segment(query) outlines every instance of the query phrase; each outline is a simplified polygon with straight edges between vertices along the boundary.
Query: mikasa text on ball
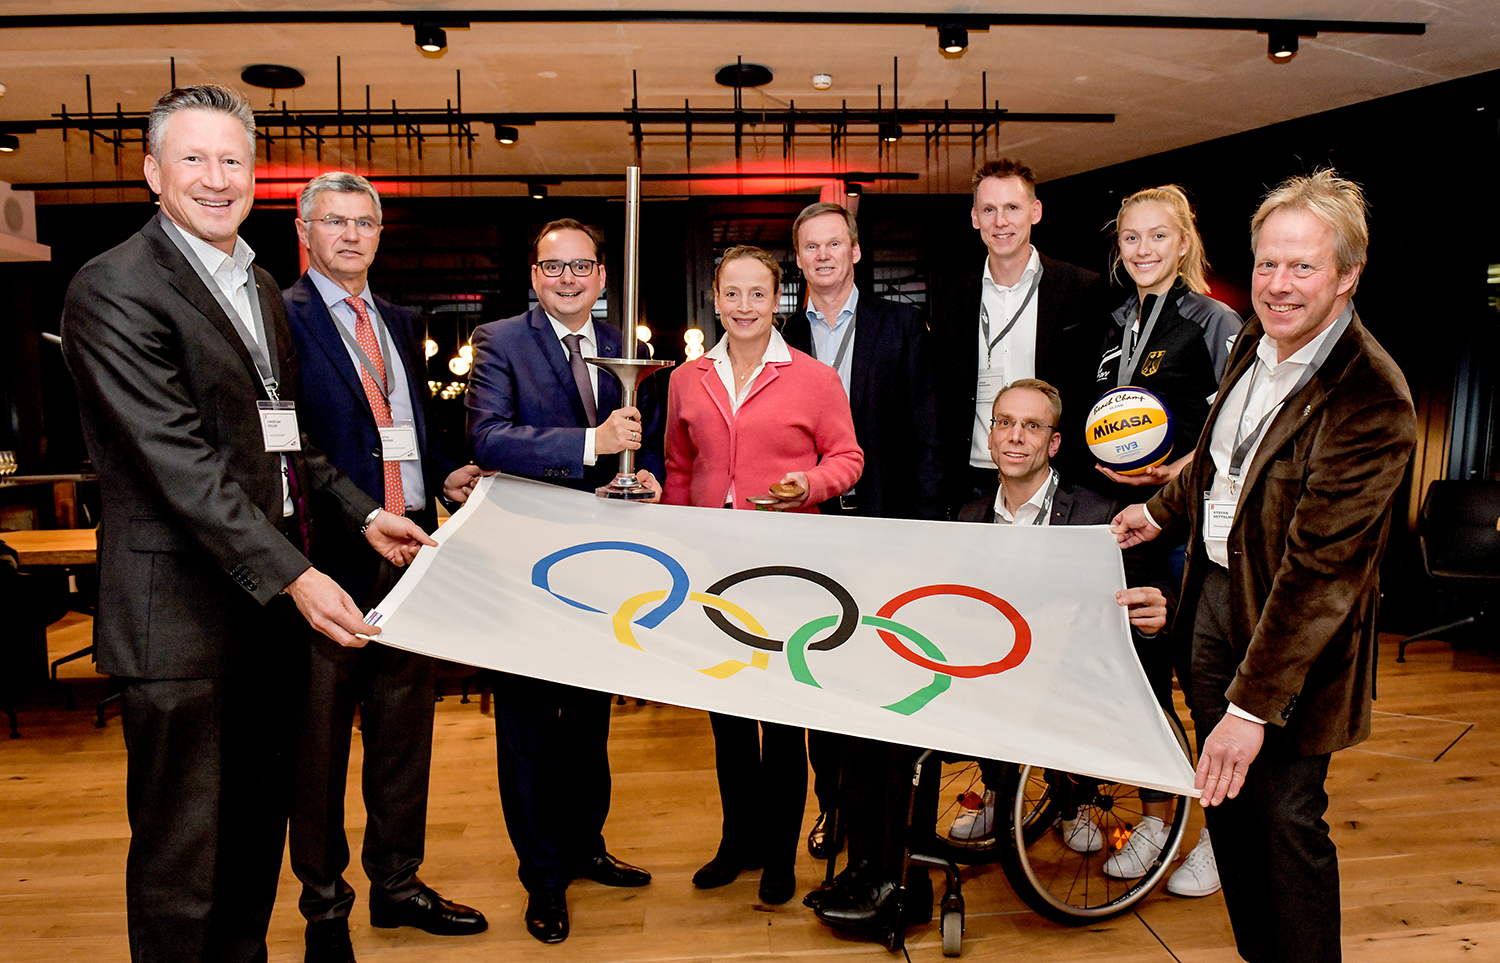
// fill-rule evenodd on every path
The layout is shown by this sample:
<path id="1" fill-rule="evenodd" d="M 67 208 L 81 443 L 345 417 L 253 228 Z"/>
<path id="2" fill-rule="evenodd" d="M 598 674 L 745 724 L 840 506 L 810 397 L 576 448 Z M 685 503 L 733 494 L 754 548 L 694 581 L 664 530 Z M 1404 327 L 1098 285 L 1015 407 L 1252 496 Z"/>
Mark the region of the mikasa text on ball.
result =
<path id="1" fill-rule="evenodd" d="M 1125 387 L 1108 392 L 1095 404 L 1086 421 L 1086 442 L 1095 459 L 1104 466 L 1122 474 L 1137 474 L 1165 461 L 1172 451 L 1173 435 L 1173 417 L 1158 397 L 1150 392 L 1139 388 Z"/>

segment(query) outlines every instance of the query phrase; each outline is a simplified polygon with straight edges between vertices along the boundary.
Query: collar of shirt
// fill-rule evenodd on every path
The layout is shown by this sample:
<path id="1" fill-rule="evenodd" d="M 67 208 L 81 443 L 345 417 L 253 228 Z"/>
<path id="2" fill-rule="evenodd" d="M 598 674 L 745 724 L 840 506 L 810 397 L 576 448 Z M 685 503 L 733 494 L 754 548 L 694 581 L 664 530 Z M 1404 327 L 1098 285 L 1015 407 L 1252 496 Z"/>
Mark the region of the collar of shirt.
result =
<path id="1" fill-rule="evenodd" d="M 1019 507 L 1014 516 L 1006 509 L 1003 483 L 997 490 L 994 506 L 996 523 L 1018 525 L 1030 524 L 1039 514 L 1049 486 L 1050 473 L 1029 499 Z M 1042 524 L 1050 524 L 1050 519 L 1045 519 Z"/>
<path id="2" fill-rule="evenodd" d="M 1024 292 L 1040 267 L 1039 252 L 1032 244 L 1026 268 L 1017 283 L 1011 286 L 1004 286 L 995 281 L 990 270 L 989 256 L 985 255 L 982 279 L 982 286 L 999 292 L 1003 294 L 1018 291 Z"/>
<path id="3" fill-rule="evenodd" d="M 791 358 L 788 346 L 778 330 L 774 326 L 771 330 L 770 339 L 757 369 L 767 363 L 790 362 Z M 730 363 L 727 351 L 727 336 L 719 339 L 712 348 L 705 352 L 703 357 L 713 360 L 716 365 Z"/>
<path id="4" fill-rule="evenodd" d="M 1315 336 L 1305 345 L 1282 362 L 1277 361 L 1278 348 L 1277 343 L 1269 334 L 1263 334 L 1256 348 L 1258 357 L 1265 366 L 1275 372 L 1279 365 L 1304 366 L 1311 362 L 1334 329 L 1335 325 L 1331 324 Z"/>
<path id="5" fill-rule="evenodd" d="M 186 230 L 179 227 L 179 232 L 194 252 L 207 271 L 217 279 L 228 264 L 232 263 L 231 273 L 230 277 L 242 285 L 256 254 L 242 238 L 237 236 L 233 253 L 229 254 L 201 239 Z"/>
<path id="6" fill-rule="evenodd" d="M 350 296 L 348 291 L 313 268 L 309 267 L 308 275 L 327 307 L 331 310 L 337 305 L 342 304 L 346 307 L 345 300 Z M 375 305 L 374 299 L 367 281 L 358 297 L 363 300 L 369 309 L 374 309 Z"/>
<path id="7" fill-rule="evenodd" d="M 814 307 L 810 297 L 806 309 L 806 314 L 813 326 L 814 332 L 820 329 L 827 333 L 837 331 L 855 316 L 859 294 L 858 286 L 854 285 L 847 300 L 836 316 L 836 323 L 828 326 L 826 316 Z"/>
<path id="8" fill-rule="evenodd" d="M 590 350 L 583 353 L 597 356 L 598 341 L 595 334 L 594 320 L 590 317 L 576 332 L 569 329 L 559 321 L 544 311 L 559 341 L 572 334 L 579 334 L 583 336 L 584 345 L 579 346 L 581 351 L 585 346 Z"/>

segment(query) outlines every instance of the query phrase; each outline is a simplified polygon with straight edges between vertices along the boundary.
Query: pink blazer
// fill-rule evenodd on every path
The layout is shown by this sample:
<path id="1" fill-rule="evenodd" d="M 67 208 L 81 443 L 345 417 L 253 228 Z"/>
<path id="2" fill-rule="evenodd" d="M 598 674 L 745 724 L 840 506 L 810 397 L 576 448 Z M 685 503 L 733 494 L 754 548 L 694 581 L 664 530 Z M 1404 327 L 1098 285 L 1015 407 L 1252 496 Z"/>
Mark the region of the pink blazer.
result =
<path id="1" fill-rule="evenodd" d="M 744 497 L 764 494 L 789 471 L 806 471 L 810 485 L 809 497 L 801 511 L 813 512 L 818 504 L 853 487 L 863 471 L 864 455 L 857 443 L 848 402 L 835 370 L 792 348 L 791 361 L 766 363 L 736 414 L 712 360 L 704 357 L 679 366 L 670 377 L 666 435 L 667 471 L 663 500 L 669 504 L 722 507 L 733 485 L 736 509 L 750 509 Z"/>

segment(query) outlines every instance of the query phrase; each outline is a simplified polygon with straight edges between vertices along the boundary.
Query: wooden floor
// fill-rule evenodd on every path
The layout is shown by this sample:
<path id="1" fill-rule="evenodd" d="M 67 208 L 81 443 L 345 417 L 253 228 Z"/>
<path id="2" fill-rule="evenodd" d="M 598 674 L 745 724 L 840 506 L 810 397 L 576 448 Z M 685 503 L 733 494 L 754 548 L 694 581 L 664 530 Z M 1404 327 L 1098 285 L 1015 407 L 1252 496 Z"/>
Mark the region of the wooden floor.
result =
<path id="1" fill-rule="evenodd" d="M 524 901 L 495 788 L 492 718 L 450 696 L 438 705 L 425 881 L 488 914 L 490 929 L 475 938 L 438 938 L 413 930 L 374 930 L 363 913 L 366 883 L 356 867 L 348 878 L 360 893 L 352 933 L 361 962 L 572 961 L 889 961 L 883 947 L 838 936 L 817 922 L 798 901 L 772 909 L 756 902 L 756 873 L 718 892 L 696 892 L 688 881 L 716 844 L 719 817 L 708 722 L 699 712 L 654 705 L 616 707 L 611 733 L 615 796 L 606 835 L 612 852 L 655 873 L 651 887 L 620 891 L 584 881 L 571 888 L 572 937 L 561 946 L 543 946 L 528 938 L 520 918 Z M 1441 642 L 1418 643 L 1399 666 L 1393 641 L 1382 648 L 1374 737 L 1362 747 L 1335 755 L 1330 779 L 1332 832 L 1342 859 L 1345 957 L 1353 961 L 1500 961 L 1500 669 L 1492 654 L 1454 651 Z M 85 661 L 63 668 L 85 708 L 65 713 L 52 698 L 36 697 L 22 705 L 22 740 L 0 739 L 0 959 L 13 962 L 126 960 L 123 872 L 128 839 L 124 802 L 125 757 L 117 714 L 102 731 L 92 726 L 92 704 L 104 689 Z M 1158 892 L 1124 917 L 1082 929 L 1059 928 L 1024 909 L 996 866 L 968 873 L 964 886 L 968 912 L 963 959 L 1211 963 L 1236 960 L 1220 895 L 1189 901 Z M 286 869 L 269 937 L 272 961 L 301 961 L 302 931 L 293 876 Z M 912 961 L 942 960 L 936 924 L 910 930 L 908 949 Z M 51 633 L 53 657 L 87 644 L 87 623 L 77 618 Z M 799 896 L 821 879 L 821 866 L 803 854 L 798 864 Z M 363 820 L 356 781 L 351 783 L 349 824 L 356 851 Z"/>

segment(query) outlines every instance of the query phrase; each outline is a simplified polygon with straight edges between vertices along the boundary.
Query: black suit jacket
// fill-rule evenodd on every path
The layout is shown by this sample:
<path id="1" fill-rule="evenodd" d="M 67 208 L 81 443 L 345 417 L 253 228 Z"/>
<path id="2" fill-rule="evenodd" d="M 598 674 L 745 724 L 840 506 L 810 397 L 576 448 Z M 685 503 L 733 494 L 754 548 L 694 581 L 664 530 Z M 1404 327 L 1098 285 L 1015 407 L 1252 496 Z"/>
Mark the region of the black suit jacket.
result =
<path id="1" fill-rule="evenodd" d="M 936 406 L 927 331 L 917 307 L 887 300 L 861 292 L 856 309 L 849 398 L 858 443 L 865 454 L 865 468 L 856 488 L 859 515 L 874 517 L 943 518 L 941 495 L 941 463 L 937 441 Z M 811 354 L 812 344 L 810 323 L 805 311 L 787 317 L 782 331 L 788 345 Z"/>
<path id="2" fill-rule="evenodd" d="M 1039 254 L 1043 276 L 1037 293 L 1036 376 L 1057 388 L 1063 401 L 1063 443 L 1055 462 L 1063 474 L 1079 477 L 1092 466 L 1083 437 L 1083 421 L 1094 400 L 1092 393 L 1099 349 L 1109 317 L 1107 285 L 1097 273 Z M 935 377 L 938 388 L 938 427 L 949 503 L 955 510 L 968 499 L 969 455 L 974 427 L 978 361 L 978 331 L 984 258 L 963 253 L 949 271 L 935 272 L 929 293 L 930 319 L 935 355 Z"/>
<path id="3" fill-rule="evenodd" d="M 1048 525 L 1108 525 L 1123 506 L 1120 502 L 1086 488 L 1061 482 L 1054 496 Z M 1178 598 L 1177 584 L 1172 577 L 1165 549 L 1153 541 L 1124 550 L 1123 555 L 1127 585 L 1133 587 L 1153 586 L 1161 590 L 1168 602 L 1168 623 L 1170 627 Z M 958 521 L 993 523 L 995 519 L 994 503 L 998 486 L 998 475 L 995 483 L 985 492 L 967 503 L 959 512 Z"/>
<path id="4" fill-rule="evenodd" d="M 265 452 L 256 403 L 268 396 L 241 337 L 192 266 L 154 218 L 135 236 L 85 265 L 69 285 L 61 325 L 64 357 L 76 382 L 85 443 L 100 477 L 102 512 L 99 527 L 99 601 L 95 627 L 96 659 L 105 673 L 138 678 L 211 678 L 233 673 L 239 653 L 253 651 L 270 622 L 265 607 L 310 564 L 283 534 L 282 454 Z M 290 457 L 301 491 L 327 491 L 338 511 L 331 521 L 356 528 L 375 503 L 304 440 L 304 450 Z M 270 344 L 271 361 L 283 400 L 296 400 L 297 364 L 279 290 L 267 272 L 255 267 L 253 274 Z"/>
<path id="5" fill-rule="evenodd" d="M 375 501 L 384 504 L 384 466 L 378 428 L 358 371 L 348 353 L 335 322 L 311 278 L 306 274 L 282 293 L 300 367 L 301 383 L 299 410 L 301 428 L 328 459 Z M 431 531 L 436 523 L 436 500 L 452 467 L 438 456 L 435 435 L 428 428 L 426 407 L 430 396 L 426 381 L 419 312 L 375 297 L 376 307 L 389 333 L 390 349 L 404 364 L 427 500 L 415 518 Z M 383 559 L 358 534 L 322 531 L 313 546 L 313 563 L 336 580 L 359 604 L 375 601 L 367 598 Z M 324 513 L 326 496 L 319 493 L 314 501 L 315 515 Z"/>

